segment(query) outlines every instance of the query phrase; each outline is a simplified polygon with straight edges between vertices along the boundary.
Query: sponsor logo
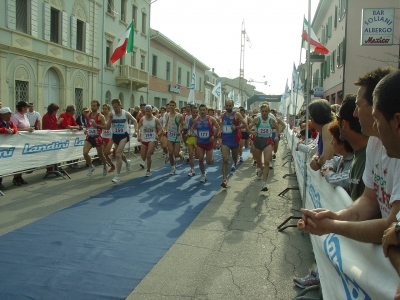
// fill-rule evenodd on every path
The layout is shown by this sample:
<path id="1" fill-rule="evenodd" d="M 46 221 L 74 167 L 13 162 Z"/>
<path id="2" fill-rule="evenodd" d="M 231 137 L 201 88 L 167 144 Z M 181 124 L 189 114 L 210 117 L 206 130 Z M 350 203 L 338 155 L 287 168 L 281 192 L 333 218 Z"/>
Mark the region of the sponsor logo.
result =
<path id="1" fill-rule="evenodd" d="M 42 152 L 55 151 L 59 150 L 66 149 L 69 147 L 69 142 L 68 140 L 64 142 L 54 142 L 47 144 L 32 145 L 32 147 L 29 143 L 25 143 L 22 153 L 24 155 L 33 154 Z"/>
<path id="2" fill-rule="evenodd" d="M 11 147 L 7 149 L 1 149 L 0 152 L 0 158 L 9 158 L 13 156 L 15 149 L 15 147 Z"/>
<path id="3" fill-rule="evenodd" d="M 334 234 L 329 234 L 324 241 L 324 251 L 327 257 L 330 261 L 334 267 L 337 273 L 341 279 L 346 296 L 346 299 L 350 300 L 353 299 L 357 299 L 370 300 L 371 298 L 361 287 L 357 282 L 344 272 L 343 267 L 343 263 L 341 255 L 340 242 L 339 238 Z"/>
<path id="4" fill-rule="evenodd" d="M 363 42 L 366 44 L 387 44 L 391 41 L 390 40 L 389 38 L 383 38 L 381 37 L 377 38 L 369 37 Z"/>
<path id="5" fill-rule="evenodd" d="M 309 194 L 314 207 L 315 208 L 322 208 L 321 201 L 321 197 L 319 193 L 316 190 L 313 185 L 314 184 L 310 184 L 309 187 Z"/>
<path id="6" fill-rule="evenodd" d="M 84 146 L 85 140 L 86 139 L 80 139 L 78 136 L 76 139 L 75 137 L 74 145 L 75 147 Z"/>

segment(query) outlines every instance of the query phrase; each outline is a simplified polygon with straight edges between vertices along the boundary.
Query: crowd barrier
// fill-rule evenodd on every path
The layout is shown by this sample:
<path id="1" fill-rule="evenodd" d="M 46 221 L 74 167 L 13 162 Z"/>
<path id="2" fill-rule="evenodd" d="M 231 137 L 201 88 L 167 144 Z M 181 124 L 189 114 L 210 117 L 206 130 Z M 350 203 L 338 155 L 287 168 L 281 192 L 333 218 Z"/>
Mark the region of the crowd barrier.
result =
<path id="1" fill-rule="evenodd" d="M 54 164 L 62 163 L 67 161 L 83 159 L 83 147 L 86 137 L 83 131 L 69 130 L 38 130 L 31 133 L 23 131 L 15 134 L 0 134 L 0 176 L 3 176 L 25 171 L 35 169 Z M 130 151 L 136 146 L 140 145 L 136 138 L 131 138 L 130 144 L 127 144 L 125 150 Z M 88 154 L 95 156 L 98 152 L 93 148 Z"/>
<path id="2" fill-rule="evenodd" d="M 321 281 L 322 292 L 325 299 L 393 299 L 399 281 L 399 277 L 388 259 L 384 257 L 381 245 L 370 244 L 358 242 L 336 234 L 329 234 L 321 236 L 310 235 Z M 316 148 L 311 150 L 309 154 L 303 153 L 295 150 L 299 139 L 287 125 L 286 134 L 288 144 L 292 152 L 298 183 L 302 198 L 304 187 L 306 191 L 306 199 L 302 199 L 304 207 L 308 209 L 325 208 L 336 212 L 349 206 L 354 203 L 345 190 L 340 187 L 333 188 L 319 173 L 312 170 L 309 165 L 312 154 L 316 152 Z M 306 159 L 307 175 L 305 179 L 304 164 Z"/>

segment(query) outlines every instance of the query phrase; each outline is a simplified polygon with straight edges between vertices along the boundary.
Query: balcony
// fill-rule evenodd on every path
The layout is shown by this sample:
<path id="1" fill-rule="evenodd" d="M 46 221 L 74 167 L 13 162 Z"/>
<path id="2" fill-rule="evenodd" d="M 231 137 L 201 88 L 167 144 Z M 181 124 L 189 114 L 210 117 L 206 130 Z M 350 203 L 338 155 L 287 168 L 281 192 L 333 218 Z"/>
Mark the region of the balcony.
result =
<path id="1" fill-rule="evenodd" d="M 148 76 L 148 72 L 145 71 L 134 67 L 129 65 L 118 65 L 117 67 L 118 75 L 116 78 L 116 85 L 117 87 L 121 87 L 130 88 L 130 85 L 132 81 L 132 88 L 136 90 L 140 88 L 147 87 L 149 83 Z"/>

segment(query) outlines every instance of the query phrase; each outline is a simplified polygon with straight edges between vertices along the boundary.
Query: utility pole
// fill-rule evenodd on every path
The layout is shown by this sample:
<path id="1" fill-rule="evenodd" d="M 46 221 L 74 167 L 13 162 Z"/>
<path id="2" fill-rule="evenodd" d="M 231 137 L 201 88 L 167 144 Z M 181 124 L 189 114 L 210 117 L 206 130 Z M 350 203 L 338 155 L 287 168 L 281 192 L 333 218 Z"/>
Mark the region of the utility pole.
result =
<path id="1" fill-rule="evenodd" d="M 241 96 L 241 100 L 243 98 L 244 100 L 244 92 L 243 94 L 244 88 L 244 58 L 246 35 L 244 19 L 242 23 L 241 36 L 241 45 L 240 64 L 239 84 L 239 92 Z M 239 104 L 242 105 L 242 103 Z"/>

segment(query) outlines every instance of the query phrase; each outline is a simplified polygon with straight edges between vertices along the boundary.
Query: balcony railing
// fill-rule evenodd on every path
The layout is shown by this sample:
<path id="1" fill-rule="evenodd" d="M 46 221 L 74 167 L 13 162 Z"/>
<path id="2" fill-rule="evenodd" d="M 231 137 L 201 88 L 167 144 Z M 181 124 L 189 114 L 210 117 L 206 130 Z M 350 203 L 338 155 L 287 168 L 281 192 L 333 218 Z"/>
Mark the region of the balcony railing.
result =
<path id="1" fill-rule="evenodd" d="M 134 67 L 129 65 L 119 65 L 117 66 L 118 70 L 118 75 L 116 78 L 116 86 L 121 87 L 126 87 L 126 88 L 130 87 L 131 82 L 134 89 L 138 89 L 143 87 L 147 87 L 149 83 L 148 76 L 148 72 L 145 71 Z"/>

